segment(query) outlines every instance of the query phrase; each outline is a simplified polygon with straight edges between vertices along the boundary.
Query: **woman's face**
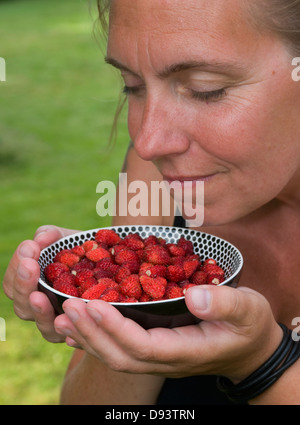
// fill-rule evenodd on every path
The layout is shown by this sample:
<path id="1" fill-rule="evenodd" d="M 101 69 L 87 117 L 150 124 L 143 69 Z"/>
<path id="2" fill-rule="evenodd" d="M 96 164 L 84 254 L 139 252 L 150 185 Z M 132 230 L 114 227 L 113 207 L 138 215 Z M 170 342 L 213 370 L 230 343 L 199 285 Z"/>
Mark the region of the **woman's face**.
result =
<path id="1" fill-rule="evenodd" d="M 153 161 L 162 174 L 165 180 L 204 181 L 205 201 L 205 225 L 231 222 L 247 215 L 276 197 L 291 198 L 297 195 L 300 167 L 300 84 L 293 81 L 291 59 L 284 46 L 274 35 L 258 33 L 251 24 L 240 0 L 134 0 L 112 0 L 107 60 L 120 69 L 127 89 L 129 106 L 128 127 L 138 155 L 145 160 Z"/>

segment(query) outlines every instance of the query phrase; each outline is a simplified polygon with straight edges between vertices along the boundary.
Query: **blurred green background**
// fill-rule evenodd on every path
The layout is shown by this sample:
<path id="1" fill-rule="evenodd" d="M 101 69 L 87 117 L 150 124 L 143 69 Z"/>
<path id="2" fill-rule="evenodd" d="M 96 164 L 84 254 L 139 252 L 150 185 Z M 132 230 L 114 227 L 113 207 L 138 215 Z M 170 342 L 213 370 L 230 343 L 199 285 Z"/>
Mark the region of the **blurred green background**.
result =
<path id="1" fill-rule="evenodd" d="M 96 0 L 0 0 L 0 56 L 6 60 L 6 82 L 0 82 L 0 266 L 1 282 L 8 263 L 18 244 L 23 240 L 32 238 L 37 227 L 44 224 L 51 224 L 74 229 L 87 229 L 109 225 L 110 217 L 100 218 L 96 212 L 96 203 L 99 198 L 95 188 L 100 180 L 117 181 L 128 141 L 126 125 L 126 107 L 120 118 L 116 144 L 112 150 L 108 149 L 108 140 L 121 87 L 119 76 L 104 61 L 105 43 L 101 38 L 94 23 L 96 19 Z M 73 349 L 61 344 L 52 344 L 45 341 L 33 323 L 20 320 L 14 313 L 12 302 L 4 296 L 1 284 L 0 295 L 0 316 L 6 320 L 6 341 L 0 341 L 0 405 L 58 404 L 61 384 Z"/>

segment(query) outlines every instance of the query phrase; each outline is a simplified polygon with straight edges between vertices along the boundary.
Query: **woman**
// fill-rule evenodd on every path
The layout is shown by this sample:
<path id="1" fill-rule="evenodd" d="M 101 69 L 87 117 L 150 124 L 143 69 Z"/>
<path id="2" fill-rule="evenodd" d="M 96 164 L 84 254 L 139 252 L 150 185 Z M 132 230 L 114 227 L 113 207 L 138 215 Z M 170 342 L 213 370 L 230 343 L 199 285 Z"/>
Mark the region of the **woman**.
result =
<path id="1" fill-rule="evenodd" d="M 299 316 L 300 294 L 297 286 L 300 267 L 298 259 L 300 228 L 300 127 L 298 115 L 300 104 L 300 86 L 291 79 L 292 59 L 300 48 L 300 1 L 292 1 L 190 0 L 186 2 L 153 0 L 112 0 L 109 5 L 110 15 L 107 61 L 121 71 L 129 103 L 128 126 L 133 145 L 129 148 L 126 165 L 129 180 L 155 180 L 205 182 L 204 230 L 225 238 L 239 247 L 245 257 L 245 265 L 239 288 L 205 286 L 190 288 L 186 294 L 186 303 L 192 313 L 205 320 L 198 325 L 174 329 L 154 329 L 146 331 L 122 316 L 109 304 L 96 300 L 87 305 L 79 299 L 68 300 L 64 305 L 65 314 L 55 318 L 51 306 L 43 294 L 35 292 L 39 272 L 37 261 L 40 249 L 72 231 L 50 227 L 39 228 L 33 241 L 24 241 L 13 256 L 4 279 L 4 291 L 14 300 L 15 312 L 24 320 L 34 320 L 45 338 L 53 342 L 66 340 L 69 345 L 84 348 L 76 351 L 70 364 L 62 393 L 62 403 L 111 404 L 146 404 L 170 402 L 170 398 L 162 398 L 174 384 L 186 382 L 180 378 L 196 377 L 195 399 L 189 399 L 191 403 L 224 403 L 214 392 L 209 400 L 203 401 L 200 388 L 202 376 L 223 376 L 231 381 L 220 381 L 236 401 L 257 404 L 299 404 L 299 382 L 300 362 L 297 354 L 282 374 L 265 387 L 272 374 L 259 369 L 284 343 L 281 322 L 290 327 L 293 318 Z M 238 385 L 257 370 L 259 384 L 248 387 L 240 393 Z M 172 225 L 174 217 L 148 217 L 147 223 Z M 115 218 L 114 224 L 139 223 L 135 217 Z M 106 4 L 99 0 L 99 11 L 105 10 Z M 107 392 L 102 391 L 106 381 Z"/>

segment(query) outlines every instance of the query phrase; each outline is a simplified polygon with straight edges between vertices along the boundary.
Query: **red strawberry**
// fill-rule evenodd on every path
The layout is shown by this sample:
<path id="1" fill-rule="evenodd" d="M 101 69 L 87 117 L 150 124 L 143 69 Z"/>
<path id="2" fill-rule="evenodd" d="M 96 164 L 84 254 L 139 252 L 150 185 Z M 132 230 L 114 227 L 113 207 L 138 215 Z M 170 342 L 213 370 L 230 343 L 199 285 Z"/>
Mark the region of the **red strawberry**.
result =
<path id="1" fill-rule="evenodd" d="M 169 281 L 178 282 L 183 281 L 186 277 L 185 271 L 183 267 L 179 265 L 169 265 L 167 269 L 167 278 Z"/>
<path id="2" fill-rule="evenodd" d="M 94 262 L 97 262 L 105 258 L 110 258 L 110 254 L 109 251 L 103 248 L 98 246 L 98 248 L 91 250 L 86 253 L 86 257 L 90 260 Z"/>
<path id="3" fill-rule="evenodd" d="M 113 288 L 107 288 L 102 294 L 100 297 L 100 299 L 105 301 L 108 302 L 119 302 L 120 298 L 120 294 L 118 290 Z"/>
<path id="4" fill-rule="evenodd" d="M 54 259 L 54 262 L 58 262 L 64 264 L 65 264 L 69 267 L 71 267 L 78 263 L 80 259 L 81 258 L 77 255 L 72 253 L 71 250 L 67 249 L 64 249 L 57 254 Z"/>
<path id="5" fill-rule="evenodd" d="M 223 276 L 219 274 L 215 274 L 211 273 L 213 274 L 209 274 L 207 278 L 207 284 L 218 285 L 224 281 L 225 280 L 224 276 Z"/>
<path id="6" fill-rule="evenodd" d="M 144 292 L 143 292 L 140 298 L 139 297 L 139 302 L 147 302 L 151 301 L 151 299 L 150 295 L 149 295 Z"/>
<path id="7" fill-rule="evenodd" d="M 93 271 L 94 278 L 95 277 L 98 281 L 98 279 L 106 277 L 111 278 L 113 277 L 113 274 L 109 271 L 104 270 L 100 268 L 95 268 Z"/>
<path id="8" fill-rule="evenodd" d="M 53 284 L 53 288 L 58 291 L 66 294 L 71 296 L 78 297 L 79 295 L 78 290 L 74 285 L 69 279 L 66 275 L 64 279 L 62 276 L 62 274 L 58 279 L 57 278 Z M 70 276 L 72 276 L 68 273 L 65 274 Z"/>
<path id="9" fill-rule="evenodd" d="M 116 253 L 114 258 L 116 263 L 120 265 L 121 265 L 126 262 L 126 263 L 131 262 L 139 263 L 139 259 L 135 251 L 132 250 L 127 248 L 125 248 L 118 252 Z"/>
<path id="10" fill-rule="evenodd" d="M 185 295 L 187 290 L 191 287 L 196 286 L 198 285 L 191 283 L 187 283 L 189 284 L 184 284 L 186 285 L 182 286 L 183 295 Z"/>
<path id="11" fill-rule="evenodd" d="M 91 240 L 88 240 L 86 241 L 81 245 L 82 247 L 85 251 L 85 252 L 89 252 L 88 251 L 96 249 L 98 246 L 98 245 L 95 241 Z"/>
<path id="12" fill-rule="evenodd" d="M 183 266 L 185 273 L 187 279 L 189 279 L 192 275 L 198 268 L 200 264 L 197 260 L 186 260 L 183 264 Z"/>
<path id="13" fill-rule="evenodd" d="M 91 300 L 92 299 L 99 299 L 103 292 L 108 288 L 107 284 L 100 281 L 99 283 L 88 288 L 82 293 L 81 297 L 85 299 Z"/>
<path id="14" fill-rule="evenodd" d="M 142 293 L 141 284 L 140 286 L 139 276 L 135 274 L 133 274 L 123 279 L 119 286 L 119 289 L 122 294 L 127 296 L 136 298 L 137 299 L 141 297 Z"/>
<path id="15" fill-rule="evenodd" d="M 119 270 L 117 272 L 114 276 L 114 278 L 117 283 L 121 283 L 123 279 L 124 279 L 132 274 L 131 271 L 127 265 L 121 265 L 123 266 L 119 266 Z"/>
<path id="16" fill-rule="evenodd" d="M 155 235 L 151 235 L 144 239 L 144 241 L 145 247 L 153 245 L 155 245 L 159 244 L 159 241 L 158 239 Z"/>
<path id="17" fill-rule="evenodd" d="M 142 249 L 144 249 L 145 245 L 141 237 L 137 234 L 129 234 L 123 239 L 122 244 L 123 242 L 126 246 L 126 247 L 135 251 Z"/>
<path id="18" fill-rule="evenodd" d="M 72 275 L 73 273 L 75 277 L 75 285 L 77 286 L 81 286 L 81 285 L 85 280 L 94 276 L 94 272 L 92 270 L 86 269 L 78 272 L 74 272 L 76 273 L 75 275 L 72 271 Z"/>
<path id="19" fill-rule="evenodd" d="M 111 277 L 112 277 L 116 274 L 120 267 L 119 265 L 115 264 L 112 258 L 105 258 L 96 263 L 96 267 L 97 269 L 101 269 L 105 271 L 110 273 Z"/>
<path id="20" fill-rule="evenodd" d="M 212 258 L 209 258 L 205 260 L 203 264 L 203 267 L 206 267 L 208 265 L 217 265 L 217 264 L 216 260 Z"/>
<path id="21" fill-rule="evenodd" d="M 69 271 L 69 267 L 67 265 L 63 264 L 56 262 L 58 263 L 51 263 L 46 266 L 44 270 L 44 273 L 47 280 L 51 283 L 53 283 L 62 273 L 67 272 Z"/>
<path id="22" fill-rule="evenodd" d="M 94 269 L 95 265 L 96 264 L 84 257 L 76 264 L 71 268 L 72 272 L 75 272 L 75 274 L 80 271 L 90 269 L 90 270 Z"/>
<path id="23" fill-rule="evenodd" d="M 81 258 L 83 258 L 85 255 L 85 251 L 83 247 L 79 245 L 76 246 L 71 249 L 71 251 L 72 253 L 79 256 Z"/>
<path id="24" fill-rule="evenodd" d="M 137 303 L 139 300 L 133 297 L 131 297 L 124 295 L 121 293 L 120 294 L 119 302 L 126 303 Z"/>
<path id="25" fill-rule="evenodd" d="M 170 243 L 166 245 L 169 251 L 172 256 L 180 256 L 184 257 L 185 256 L 185 252 L 184 248 L 181 247 L 176 244 L 175 244 Z"/>
<path id="26" fill-rule="evenodd" d="M 152 245 L 147 247 L 146 246 L 144 253 L 144 261 L 147 262 L 158 265 L 168 265 L 170 262 L 170 256 L 167 249 L 160 245 Z"/>
<path id="27" fill-rule="evenodd" d="M 75 277 L 72 273 L 68 272 L 65 272 L 61 274 L 60 275 L 54 282 L 53 285 L 54 287 L 54 284 L 58 285 L 62 283 L 70 285 L 75 286 Z"/>
<path id="28" fill-rule="evenodd" d="M 82 297 L 82 294 L 90 288 L 97 285 L 97 279 L 93 277 L 89 277 L 81 283 L 81 284 L 78 288 L 79 295 Z"/>
<path id="29" fill-rule="evenodd" d="M 95 237 L 95 241 L 99 244 L 105 244 L 109 247 L 110 247 L 117 244 L 121 241 L 121 237 L 112 229 L 101 229 L 96 233 Z"/>
<path id="30" fill-rule="evenodd" d="M 166 291 L 167 293 L 167 298 L 170 299 L 181 297 L 185 294 L 183 294 L 183 289 L 178 286 L 179 285 L 175 285 L 171 287 Z"/>
<path id="31" fill-rule="evenodd" d="M 185 255 L 192 255 L 194 252 L 194 247 L 192 242 L 186 239 L 182 236 L 181 237 L 177 242 L 177 245 L 185 250 Z"/>
<path id="32" fill-rule="evenodd" d="M 151 298 L 156 299 L 163 297 L 166 288 L 167 282 L 166 278 L 158 277 L 154 278 L 146 276 L 147 275 L 143 275 L 141 276 L 140 277 L 140 282 L 145 293 L 147 293 Z"/>
<path id="33" fill-rule="evenodd" d="M 191 282 L 197 285 L 202 285 L 207 283 L 207 273 L 199 270 L 194 273 L 191 278 Z"/>
<path id="34" fill-rule="evenodd" d="M 167 267 L 163 265 L 151 265 L 151 266 L 146 273 L 149 276 L 154 277 L 158 277 L 158 276 L 166 278 L 167 276 Z"/>

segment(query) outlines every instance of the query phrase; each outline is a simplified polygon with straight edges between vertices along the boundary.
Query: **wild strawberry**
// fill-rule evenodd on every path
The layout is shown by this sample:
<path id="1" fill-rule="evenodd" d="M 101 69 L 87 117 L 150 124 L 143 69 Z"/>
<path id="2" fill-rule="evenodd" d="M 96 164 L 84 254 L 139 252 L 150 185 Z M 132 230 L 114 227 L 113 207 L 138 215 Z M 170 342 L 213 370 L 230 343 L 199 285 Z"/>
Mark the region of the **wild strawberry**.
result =
<path id="1" fill-rule="evenodd" d="M 167 269 L 167 278 L 169 281 L 178 282 L 183 281 L 186 277 L 185 271 L 184 268 L 179 265 L 169 265 Z"/>
<path id="2" fill-rule="evenodd" d="M 97 285 L 97 279 L 93 277 L 89 277 L 81 283 L 81 284 L 78 288 L 79 296 L 83 297 L 82 296 L 82 294 L 90 288 Z"/>
<path id="3" fill-rule="evenodd" d="M 152 277 L 162 277 L 166 278 L 167 276 L 167 267 L 163 265 L 153 265 L 150 263 L 151 264 L 150 268 L 146 271 L 146 275 Z"/>
<path id="4" fill-rule="evenodd" d="M 133 297 L 131 297 L 124 295 L 121 293 L 120 294 L 119 302 L 126 303 L 137 303 L 139 300 Z"/>
<path id="5" fill-rule="evenodd" d="M 146 294 L 148 293 L 143 292 L 140 298 L 139 297 L 139 302 L 147 302 L 151 301 L 151 299 L 150 295 Z"/>
<path id="6" fill-rule="evenodd" d="M 132 274 L 138 274 L 139 272 L 140 266 L 140 262 L 136 259 L 137 260 L 126 261 L 122 263 L 122 266 L 124 266 L 128 267 Z"/>
<path id="7" fill-rule="evenodd" d="M 76 246 L 71 249 L 71 251 L 72 253 L 79 256 L 81 258 L 83 258 L 85 255 L 85 251 L 83 247 L 79 245 Z"/>
<path id="8" fill-rule="evenodd" d="M 144 239 L 144 241 L 145 247 L 153 245 L 155 245 L 159 244 L 159 241 L 158 239 L 155 235 L 151 235 Z"/>
<path id="9" fill-rule="evenodd" d="M 191 283 L 187 283 L 189 284 L 184 284 L 186 285 L 182 286 L 183 295 L 185 295 L 187 290 L 191 287 L 196 286 L 198 285 Z"/>
<path id="10" fill-rule="evenodd" d="M 212 274 L 222 276 L 220 277 L 224 277 L 225 273 L 223 269 L 220 267 L 216 265 L 211 264 L 207 264 L 203 269 L 208 275 Z"/>
<path id="11" fill-rule="evenodd" d="M 111 278 L 113 277 L 113 274 L 109 271 L 104 270 L 100 268 L 96 268 L 93 270 L 93 274 L 95 278 L 95 279 L 99 280 L 98 279 L 106 277 Z"/>
<path id="12" fill-rule="evenodd" d="M 114 278 L 117 283 L 121 283 L 123 279 L 124 279 L 132 274 L 131 271 L 127 265 L 121 265 L 123 266 L 119 266 L 119 268 L 115 275 L 114 274 Z"/>
<path id="13" fill-rule="evenodd" d="M 147 247 L 146 246 L 144 253 L 144 261 L 147 262 L 158 265 L 168 265 L 170 262 L 170 256 L 167 249 L 160 245 L 152 245 Z"/>
<path id="14" fill-rule="evenodd" d="M 57 263 L 51 263 L 46 266 L 44 270 L 44 273 L 47 280 L 51 283 L 53 283 L 62 273 L 67 272 L 69 271 L 69 267 L 66 265 L 61 263 L 55 262 Z"/>
<path id="15" fill-rule="evenodd" d="M 189 279 L 192 275 L 198 268 L 199 266 L 199 262 L 196 260 L 186 260 L 185 262 L 184 260 L 183 266 L 185 273 L 186 278 Z"/>
<path id="16" fill-rule="evenodd" d="M 225 280 L 224 276 L 223 276 L 219 274 L 212 274 L 214 273 L 207 275 L 207 284 L 218 285 L 224 281 Z"/>
<path id="17" fill-rule="evenodd" d="M 100 229 L 95 235 L 95 241 L 99 244 L 105 244 L 109 247 L 110 247 L 117 244 L 121 241 L 121 237 L 112 229 Z"/>
<path id="18" fill-rule="evenodd" d="M 94 272 L 91 270 L 83 270 L 76 273 L 74 281 L 76 286 L 81 286 L 82 283 L 87 279 L 92 277 L 93 279 L 94 275 Z"/>
<path id="19" fill-rule="evenodd" d="M 78 297 L 79 295 L 78 291 L 73 282 L 73 278 L 72 277 L 69 273 L 65 273 L 65 276 L 63 276 L 63 273 L 58 279 L 57 278 L 53 284 L 53 288 L 58 291 L 75 297 Z"/>
<path id="20" fill-rule="evenodd" d="M 105 301 L 108 302 L 119 302 L 120 298 L 120 294 L 118 290 L 113 288 L 108 288 L 101 294 L 100 299 Z"/>
<path id="21" fill-rule="evenodd" d="M 98 246 L 98 244 L 93 240 L 88 240 L 86 241 L 81 245 L 82 247 L 85 251 L 86 252 L 96 249 Z"/>
<path id="22" fill-rule="evenodd" d="M 170 265 L 181 265 L 179 266 L 183 267 L 183 263 L 186 261 L 186 257 L 182 256 L 174 256 L 172 257 L 171 257 L 170 261 Z"/>
<path id="23" fill-rule="evenodd" d="M 95 263 L 84 257 L 76 264 L 71 268 L 72 272 L 76 275 L 76 273 L 82 270 L 87 270 L 87 269 L 91 270 L 95 268 Z"/>
<path id="24" fill-rule="evenodd" d="M 120 265 L 121 265 L 126 262 L 139 262 L 139 259 L 135 251 L 132 250 L 127 248 L 125 248 L 120 251 L 121 252 L 116 253 L 114 258 L 116 263 Z"/>
<path id="25" fill-rule="evenodd" d="M 208 265 L 217 265 L 217 261 L 216 260 L 212 258 L 210 258 L 206 259 L 203 263 L 203 267 L 204 267 Z"/>
<path id="26" fill-rule="evenodd" d="M 154 278 L 146 276 L 147 275 L 143 275 L 141 276 L 140 277 L 140 282 L 145 293 L 147 293 L 151 298 L 156 299 L 163 297 L 166 288 L 167 282 L 166 278 L 158 277 Z"/>
<path id="27" fill-rule="evenodd" d="M 123 239 L 122 244 L 123 242 L 126 246 L 126 247 L 135 251 L 142 249 L 144 249 L 145 245 L 141 237 L 137 234 L 129 234 Z"/>
<path id="28" fill-rule="evenodd" d="M 119 269 L 120 267 L 119 265 L 115 264 L 112 258 L 105 258 L 96 263 L 96 267 L 97 269 L 101 269 L 109 273 L 110 273 L 111 277 L 113 277 Z"/>
<path id="29" fill-rule="evenodd" d="M 182 236 L 181 237 L 177 242 L 177 245 L 185 250 L 185 255 L 192 255 L 194 252 L 194 247 L 192 242 L 186 239 Z"/>
<path id="30" fill-rule="evenodd" d="M 54 288 L 54 284 L 59 285 L 63 283 L 69 285 L 75 286 L 75 276 L 69 272 L 65 272 L 61 274 L 60 275 L 54 282 L 53 285 Z"/>
<path id="31" fill-rule="evenodd" d="M 191 277 L 191 282 L 197 285 L 202 285 L 207 283 L 207 273 L 199 270 L 200 271 L 196 271 Z"/>
<path id="32" fill-rule="evenodd" d="M 169 251 L 172 256 L 180 256 L 184 257 L 185 256 L 185 252 L 184 248 L 181 247 L 176 244 L 170 243 L 166 245 Z"/>
<path id="33" fill-rule="evenodd" d="M 98 246 L 98 248 L 91 250 L 86 253 L 86 257 L 90 260 L 94 262 L 97 262 L 105 258 L 110 258 L 110 252 L 103 248 Z"/>
<path id="34" fill-rule="evenodd" d="M 183 294 L 183 289 L 178 286 L 179 285 L 175 285 L 166 290 L 168 300 L 169 299 L 171 299 L 181 297 L 185 294 Z"/>
<path id="35" fill-rule="evenodd" d="M 127 296 L 136 298 L 136 299 L 140 298 L 142 294 L 142 290 L 139 279 L 139 276 L 135 274 L 129 276 L 122 280 L 122 281 L 119 285 L 119 290 L 123 295 L 127 295 Z"/>
<path id="36" fill-rule="evenodd" d="M 69 267 L 71 267 L 78 263 L 80 259 L 81 258 L 77 255 L 72 253 L 71 250 L 66 249 L 61 251 L 55 256 L 54 261 L 55 262 L 61 262 L 59 263 L 65 264 Z"/>
<path id="37" fill-rule="evenodd" d="M 99 299 L 102 294 L 108 287 L 105 283 L 104 283 L 101 282 L 86 289 L 81 295 L 82 298 L 89 300 L 95 299 Z"/>

